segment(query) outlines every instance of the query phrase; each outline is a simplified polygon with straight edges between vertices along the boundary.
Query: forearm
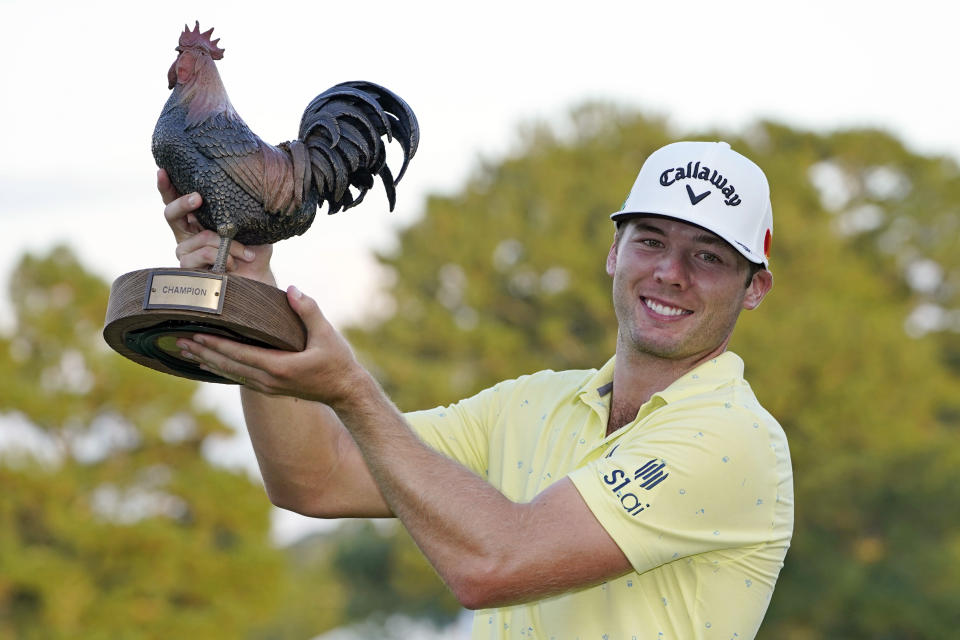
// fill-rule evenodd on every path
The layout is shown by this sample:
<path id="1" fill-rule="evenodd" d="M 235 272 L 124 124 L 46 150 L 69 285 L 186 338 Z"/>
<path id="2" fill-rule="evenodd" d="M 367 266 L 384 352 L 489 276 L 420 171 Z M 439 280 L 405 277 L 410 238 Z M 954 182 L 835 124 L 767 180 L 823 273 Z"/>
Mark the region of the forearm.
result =
<path id="1" fill-rule="evenodd" d="M 208 370 L 245 382 L 243 400 L 250 433 L 273 502 L 304 514 L 326 517 L 398 515 L 439 573 L 464 605 L 472 608 L 515 603 L 595 583 L 629 570 L 629 562 L 595 517 L 568 478 L 556 481 L 526 504 L 513 503 L 483 479 L 422 443 L 374 380 L 357 361 L 345 340 L 329 325 L 314 301 L 291 287 L 287 300 L 309 328 L 307 346 L 302 352 L 285 352 L 260 348 L 202 334 L 178 341 L 186 358 L 196 358 Z"/>
<path id="2" fill-rule="evenodd" d="M 333 411 L 321 403 L 281 396 L 270 396 L 247 389 L 241 389 L 241 398 L 246 423 L 268 495 L 276 506 L 313 517 L 387 517 L 392 515 L 367 469 L 352 438 Z"/>
<path id="3" fill-rule="evenodd" d="M 563 553 L 546 540 L 534 550 L 529 547 L 538 530 L 563 528 L 565 522 L 554 518 L 540 498 L 531 503 L 514 503 L 486 481 L 461 465 L 424 445 L 373 379 L 369 377 L 363 387 L 346 403 L 335 406 L 337 412 L 354 437 L 387 504 L 405 526 L 431 563 L 461 602 L 470 608 L 516 603 L 563 591 L 584 580 L 547 568 Z"/>

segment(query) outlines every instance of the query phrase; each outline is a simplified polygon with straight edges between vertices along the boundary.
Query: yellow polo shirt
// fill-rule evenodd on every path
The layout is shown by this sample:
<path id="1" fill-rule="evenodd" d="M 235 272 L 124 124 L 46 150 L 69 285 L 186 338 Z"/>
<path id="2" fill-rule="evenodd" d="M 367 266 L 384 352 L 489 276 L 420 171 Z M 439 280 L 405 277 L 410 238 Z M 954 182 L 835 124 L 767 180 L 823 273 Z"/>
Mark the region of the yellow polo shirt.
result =
<path id="1" fill-rule="evenodd" d="M 476 611 L 473 626 L 474 639 L 633 640 L 747 639 L 755 636 L 767 607 L 793 532 L 793 482 L 787 441 L 779 424 L 760 405 L 743 377 L 743 361 L 730 351 L 694 369 L 643 404 L 635 420 L 608 437 L 606 432 L 614 359 L 598 371 L 544 371 L 502 383 L 451 406 L 407 414 L 410 423 L 425 442 L 484 477 L 512 501 L 528 502 L 559 478 L 569 476 L 592 512 L 629 559 L 635 571 L 607 583 L 526 604 Z"/>

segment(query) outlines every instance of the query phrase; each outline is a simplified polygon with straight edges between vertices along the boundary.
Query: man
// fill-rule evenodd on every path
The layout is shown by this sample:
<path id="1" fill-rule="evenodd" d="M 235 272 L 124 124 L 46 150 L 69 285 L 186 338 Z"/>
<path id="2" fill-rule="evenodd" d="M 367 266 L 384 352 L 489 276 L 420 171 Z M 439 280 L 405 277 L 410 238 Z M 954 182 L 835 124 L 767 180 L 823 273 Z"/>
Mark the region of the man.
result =
<path id="1" fill-rule="evenodd" d="M 203 335 L 179 342 L 185 356 L 244 385 L 240 394 L 249 430 L 270 499 L 278 506 L 316 517 L 397 516 L 464 607 L 475 609 L 474 638 L 751 638 L 757 633 L 792 535 L 792 475 L 785 434 L 761 406 L 742 377 L 743 362 L 726 348 L 740 311 L 757 307 L 773 285 L 767 259 L 772 229 L 769 189 L 762 170 L 724 143 L 682 142 L 666 146 L 647 158 L 622 209 L 611 216 L 618 226 L 606 260 L 619 327 L 616 355 L 598 370 L 536 373 L 503 383 L 451 406 L 401 415 L 311 300 L 291 286 L 287 298 L 308 328 L 308 345 L 302 353 L 280 353 Z M 162 172 L 158 181 L 183 267 L 210 265 L 215 255 L 217 235 L 197 227 L 189 212 L 200 203 L 196 193 L 179 199 Z M 269 248 L 233 245 L 228 269 L 271 283 Z"/>

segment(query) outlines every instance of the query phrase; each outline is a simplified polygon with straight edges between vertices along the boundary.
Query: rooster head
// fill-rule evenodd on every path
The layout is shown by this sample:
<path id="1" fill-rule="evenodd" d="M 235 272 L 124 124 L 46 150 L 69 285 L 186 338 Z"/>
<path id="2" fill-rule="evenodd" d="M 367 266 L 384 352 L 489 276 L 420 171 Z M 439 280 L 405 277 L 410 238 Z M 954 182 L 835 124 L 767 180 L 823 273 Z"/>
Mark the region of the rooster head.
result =
<path id="1" fill-rule="evenodd" d="M 222 114 L 231 120 L 238 117 L 230 102 L 214 62 L 223 58 L 224 50 L 216 46 L 220 39 L 210 40 L 213 28 L 201 33 L 198 21 L 192 31 L 186 25 L 177 46 L 178 55 L 168 73 L 168 88 L 175 91 L 176 103 L 189 105 L 186 121 L 188 126 L 193 126 L 218 114 Z"/>
<path id="2" fill-rule="evenodd" d="M 215 40 L 210 39 L 213 28 L 201 33 L 199 29 L 199 23 L 197 20 L 193 31 L 186 25 L 175 50 L 178 51 L 178 56 L 168 72 L 168 88 L 173 89 L 178 83 L 185 84 L 192 80 L 201 66 L 205 66 L 213 61 L 222 59 L 225 50 L 218 47 L 219 38 Z"/>

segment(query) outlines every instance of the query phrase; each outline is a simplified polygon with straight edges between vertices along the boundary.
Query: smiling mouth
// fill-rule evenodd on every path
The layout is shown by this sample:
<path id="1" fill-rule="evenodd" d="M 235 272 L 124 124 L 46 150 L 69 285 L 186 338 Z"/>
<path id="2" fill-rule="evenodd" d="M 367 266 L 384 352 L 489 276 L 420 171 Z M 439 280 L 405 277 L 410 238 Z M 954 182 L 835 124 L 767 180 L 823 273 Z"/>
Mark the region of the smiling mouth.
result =
<path id="1" fill-rule="evenodd" d="M 650 310 L 659 315 L 670 317 L 677 317 L 687 315 L 691 315 L 693 311 L 688 310 L 663 304 L 648 298 L 641 297 L 643 304 Z"/>

